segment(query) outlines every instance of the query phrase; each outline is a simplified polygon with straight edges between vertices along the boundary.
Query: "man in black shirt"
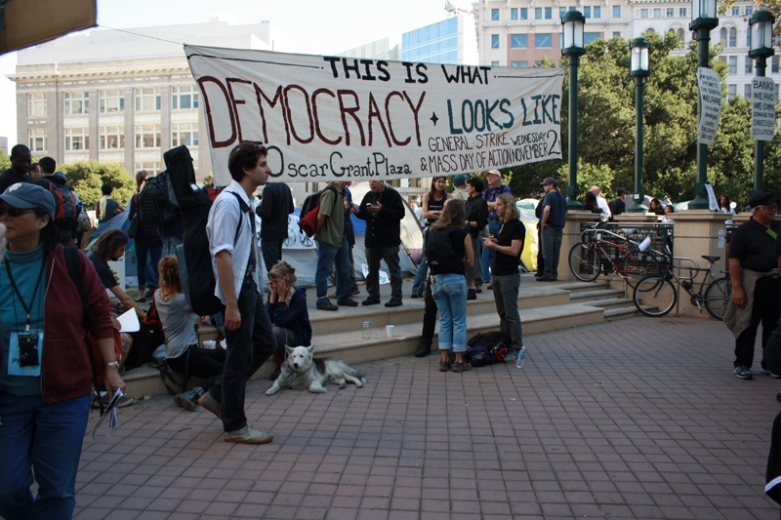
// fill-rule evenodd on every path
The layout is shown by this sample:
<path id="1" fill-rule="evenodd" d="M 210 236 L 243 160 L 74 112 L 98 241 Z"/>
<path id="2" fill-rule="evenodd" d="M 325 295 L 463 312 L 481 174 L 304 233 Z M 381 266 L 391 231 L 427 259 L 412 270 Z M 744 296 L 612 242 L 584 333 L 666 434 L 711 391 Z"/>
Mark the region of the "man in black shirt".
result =
<path id="1" fill-rule="evenodd" d="M 736 337 L 734 372 L 739 379 L 753 379 L 750 369 L 753 361 L 756 332 L 761 321 L 763 327 L 762 344 L 763 351 L 781 313 L 781 299 L 777 298 L 781 290 L 781 281 L 778 276 L 779 257 L 774 247 L 781 230 L 781 222 L 774 220 L 778 209 L 776 197 L 766 192 L 753 196 L 749 203 L 753 211 L 751 219 L 735 230 L 730 241 L 729 269 L 732 286 L 732 296 L 724 321 Z M 780 377 L 769 371 L 763 358 L 762 372 L 775 377 Z"/>
<path id="2" fill-rule="evenodd" d="M 0 177 L 0 195 L 10 186 L 17 183 L 22 182 L 35 184 L 34 180 L 28 173 L 32 162 L 31 153 L 28 147 L 19 143 L 11 149 L 11 168 L 5 171 Z"/>
<path id="3" fill-rule="evenodd" d="M 609 202 L 608 206 L 613 217 L 617 216 L 621 214 L 626 211 L 626 206 L 624 200 L 627 194 L 626 190 L 622 188 L 617 188 L 617 197 Z"/>
<path id="4" fill-rule="evenodd" d="M 258 211 L 261 221 L 261 250 L 265 267 L 267 272 L 282 259 L 282 250 L 284 241 L 288 238 L 288 215 L 294 212 L 294 205 L 290 189 L 287 184 L 279 182 L 271 182 L 266 184 L 263 190 L 263 196 Z"/>

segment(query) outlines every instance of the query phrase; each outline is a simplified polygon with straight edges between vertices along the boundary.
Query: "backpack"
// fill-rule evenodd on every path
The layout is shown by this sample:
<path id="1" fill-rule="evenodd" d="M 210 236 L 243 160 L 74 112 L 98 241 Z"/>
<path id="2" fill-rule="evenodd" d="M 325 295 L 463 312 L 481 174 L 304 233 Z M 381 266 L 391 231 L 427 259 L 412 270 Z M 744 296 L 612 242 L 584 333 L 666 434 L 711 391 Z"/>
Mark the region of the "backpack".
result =
<path id="1" fill-rule="evenodd" d="M 55 208 L 55 221 L 65 222 L 69 224 L 75 223 L 78 220 L 79 210 L 77 201 L 74 192 L 64 184 L 60 184 L 50 178 L 46 178 L 40 180 L 53 196 L 56 204 Z"/>
<path id="2" fill-rule="evenodd" d="M 322 191 L 310 195 L 305 199 L 302 206 L 298 224 L 300 228 L 309 238 L 316 234 L 316 224 L 320 206 L 320 198 Z M 324 189 L 333 191 L 336 196 L 335 205 L 339 200 L 339 194 L 335 187 L 329 186 Z"/>
<path id="3" fill-rule="evenodd" d="M 171 186 L 178 202 L 178 208 L 183 220 L 184 230 L 182 244 L 177 246 L 176 252 L 182 285 L 187 300 L 196 314 L 203 316 L 216 314 L 222 311 L 223 305 L 215 295 L 216 280 L 213 271 L 208 237 L 206 231 L 206 226 L 210 209 L 213 203 L 205 189 L 200 189 L 195 183 L 195 175 L 189 150 L 183 145 L 165 152 L 164 157 Z M 250 209 L 240 197 L 236 195 L 243 212 Z M 234 241 L 238 238 L 243 220 L 242 217 L 237 228 Z"/>
<path id="4" fill-rule="evenodd" d="M 179 214 L 176 202 L 177 199 L 173 195 L 169 186 L 169 173 L 165 171 L 155 176 L 148 179 L 138 198 L 138 211 L 141 223 L 147 225 L 166 225 L 175 222 Z"/>
<path id="5" fill-rule="evenodd" d="M 427 233 L 425 249 L 427 263 L 440 273 L 457 272 L 463 269 L 463 263 L 462 259 L 457 257 L 453 248 L 451 238 L 453 232 L 458 230 L 458 228 L 430 230 Z"/>

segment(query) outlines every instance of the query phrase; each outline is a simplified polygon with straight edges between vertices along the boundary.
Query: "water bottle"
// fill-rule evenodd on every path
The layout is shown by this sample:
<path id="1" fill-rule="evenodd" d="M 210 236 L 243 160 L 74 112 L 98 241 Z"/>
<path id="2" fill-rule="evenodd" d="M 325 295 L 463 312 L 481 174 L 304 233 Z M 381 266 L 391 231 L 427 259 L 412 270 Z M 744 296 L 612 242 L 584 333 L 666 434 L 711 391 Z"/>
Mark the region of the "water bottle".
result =
<path id="1" fill-rule="evenodd" d="M 526 357 L 526 353 L 525 346 L 522 346 L 518 354 L 518 356 L 516 362 L 516 368 L 520 368 L 519 369 L 523 368 L 523 365 Z"/>

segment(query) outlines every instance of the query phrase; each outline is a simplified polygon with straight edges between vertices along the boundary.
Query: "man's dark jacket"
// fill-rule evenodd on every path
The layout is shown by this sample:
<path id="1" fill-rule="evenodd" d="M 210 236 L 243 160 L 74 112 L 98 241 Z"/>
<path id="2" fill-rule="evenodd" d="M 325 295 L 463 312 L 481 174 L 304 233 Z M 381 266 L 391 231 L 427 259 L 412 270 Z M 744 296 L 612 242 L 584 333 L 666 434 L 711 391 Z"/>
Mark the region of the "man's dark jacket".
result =
<path id="1" fill-rule="evenodd" d="M 357 216 L 366 221 L 365 247 L 391 247 L 400 245 L 400 222 L 405 214 L 405 207 L 400 194 L 387 184 L 381 193 L 367 192 L 361 202 Z M 380 203 L 383 207 L 378 213 L 373 214 L 367 210 L 367 204 Z"/>
<path id="2" fill-rule="evenodd" d="M 258 210 L 258 214 L 261 219 L 261 239 L 279 239 L 284 240 L 288 238 L 288 215 L 294 212 L 294 206 L 291 192 L 287 184 L 283 183 L 273 182 L 265 185 L 263 192 L 263 198 Z"/>

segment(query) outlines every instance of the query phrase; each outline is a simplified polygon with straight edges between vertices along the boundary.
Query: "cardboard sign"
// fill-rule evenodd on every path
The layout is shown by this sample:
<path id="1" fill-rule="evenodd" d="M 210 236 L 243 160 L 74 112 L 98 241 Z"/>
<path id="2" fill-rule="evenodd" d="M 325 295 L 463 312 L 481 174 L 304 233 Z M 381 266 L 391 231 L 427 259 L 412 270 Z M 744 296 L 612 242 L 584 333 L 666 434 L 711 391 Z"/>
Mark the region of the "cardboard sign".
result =
<path id="1" fill-rule="evenodd" d="M 776 123 L 775 114 L 776 95 L 775 90 L 775 84 L 773 78 L 761 77 L 757 76 L 752 79 L 752 89 L 751 93 L 752 111 L 752 136 L 755 140 L 768 141 L 772 141 L 774 136 Z"/>
<path id="2" fill-rule="evenodd" d="M 718 75 L 710 68 L 698 67 L 697 72 L 701 104 L 701 111 L 698 129 L 698 142 L 704 144 L 710 145 L 714 142 L 720 118 L 722 102 L 721 83 Z"/>
<path id="3" fill-rule="evenodd" d="M 284 182 L 315 181 L 393 180 L 484 171 L 561 158 L 560 134 L 562 70 L 449 65 L 289 54 L 185 45 L 184 49 L 202 97 L 215 180 L 221 186 L 230 182 L 227 166 L 230 150 L 241 141 L 251 141 L 267 146 L 272 180 Z"/>

